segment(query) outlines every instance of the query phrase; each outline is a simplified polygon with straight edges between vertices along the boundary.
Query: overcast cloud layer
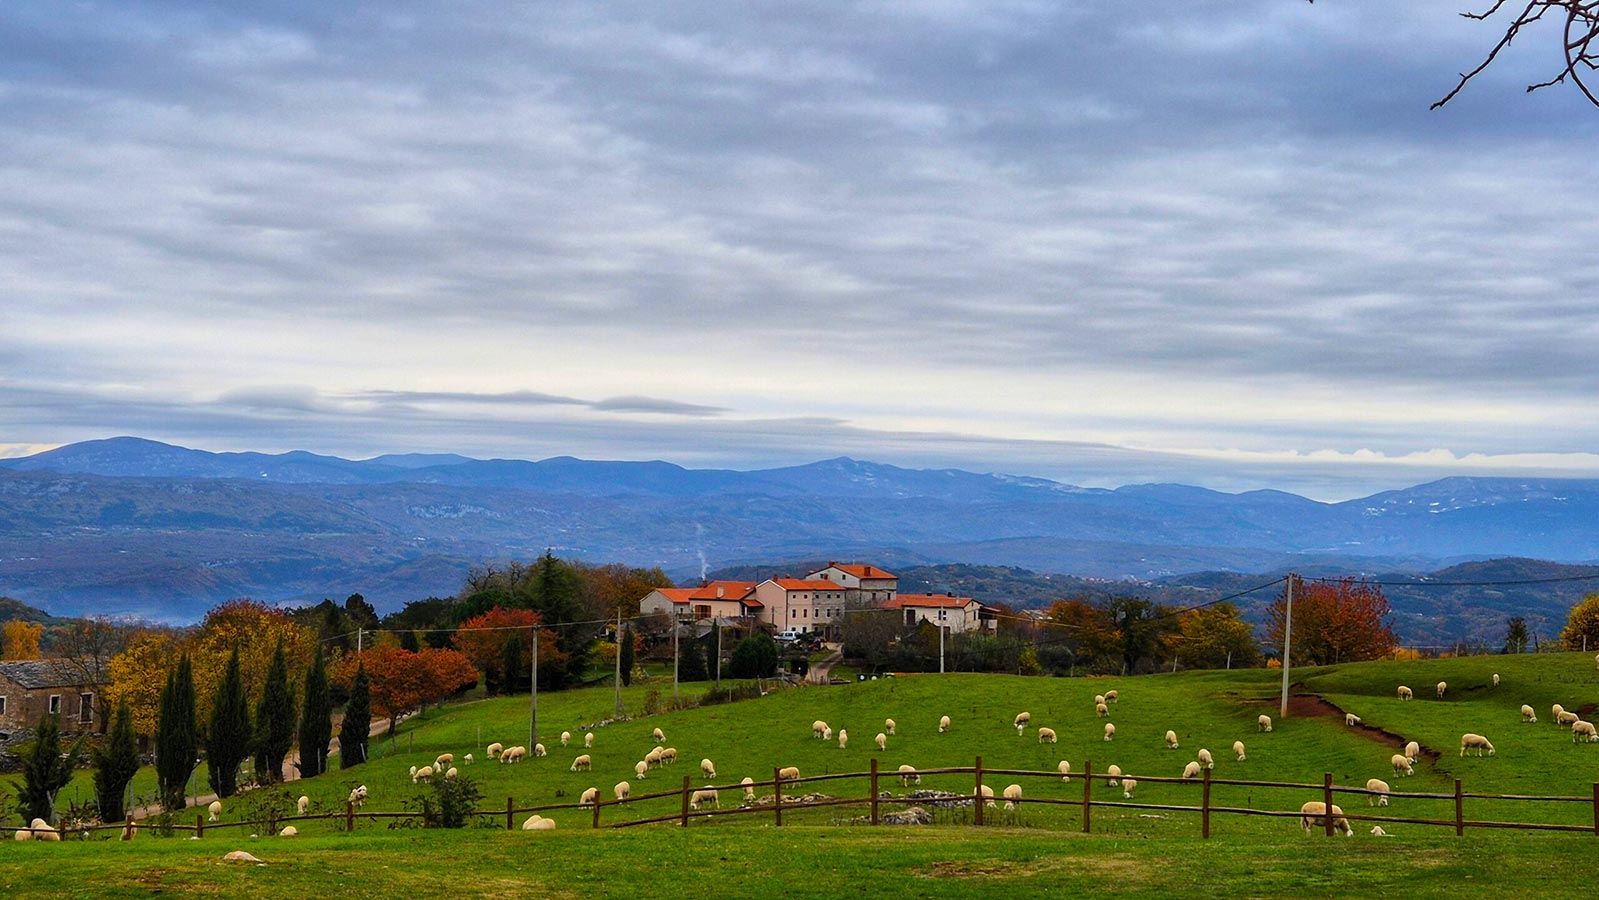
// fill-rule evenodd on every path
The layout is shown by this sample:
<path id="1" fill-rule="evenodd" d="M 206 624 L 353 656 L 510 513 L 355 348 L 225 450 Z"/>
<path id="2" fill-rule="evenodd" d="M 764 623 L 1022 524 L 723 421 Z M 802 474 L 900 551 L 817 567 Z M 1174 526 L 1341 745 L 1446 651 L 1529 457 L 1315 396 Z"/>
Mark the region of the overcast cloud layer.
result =
<path id="1" fill-rule="evenodd" d="M 1498 37 L 1492 26 L 1459 19 L 1464 0 L 1322 3 L 1276 0 L 1152 2 L 574 3 L 18 3 L 0 4 L 0 456 L 124 432 L 211 449 L 307 449 L 350 456 L 425 450 L 533 458 L 558 454 L 753 467 L 846 453 L 888 462 L 1022 472 L 1093 485 L 1173 479 L 1228 489 L 1275 486 L 1331 499 L 1453 473 L 1599 475 L 1598 352 L 1599 229 L 1590 198 L 1599 113 L 1569 90 L 1521 91 L 1555 70 L 1558 36 L 1532 33 L 1446 109 L 1427 109 Z"/>

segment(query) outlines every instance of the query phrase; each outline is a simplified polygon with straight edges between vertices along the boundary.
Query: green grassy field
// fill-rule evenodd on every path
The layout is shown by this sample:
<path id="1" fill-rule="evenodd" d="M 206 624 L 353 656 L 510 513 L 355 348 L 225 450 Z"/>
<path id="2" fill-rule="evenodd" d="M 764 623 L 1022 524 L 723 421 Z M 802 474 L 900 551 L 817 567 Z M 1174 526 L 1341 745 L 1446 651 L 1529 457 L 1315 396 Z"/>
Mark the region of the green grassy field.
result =
<path id="1" fill-rule="evenodd" d="M 864 807 L 785 811 L 783 837 L 774 841 L 770 812 L 616 831 L 591 831 L 588 809 L 543 813 L 559 823 L 556 833 L 504 833 L 504 805 L 574 804 L 584 788 L 630 780 L 635 795 L 705 783 L 697 769 L 701 757 L 715 761 L 718 786 L 771 778 L 773 766 L 797 765 L 806 776 L 880 768 L 970 766 L 1052 771 L 1065 758 L 1076 772 L 1115 763 L 1131 775 L 1176 777 L 1202 746 L 1213 751 L 1216 778 L 1319 783 L 1325 771 L 1346 787 L 1380 776 L 1400 791 L 1449 791 L 1458 777 L 1468 792 L 1589 796 L 1599 773 L 1599 745 L 1573 744 L 1568 730 L 1550 724 L 1550 704 L 1585 710 L 1599 700 L 1599 673 L 1586 655 L 1566 654 L 1353 664 L 1295 671 L 1295 682 L 1381 731 L 1346 727 L 1340 715 L 1277 717 L 1278 672 L 1258 670 L 1097 679 L 1054 679 L 983 675 L 916 676 L 773 692 L 764 698 L 638 718 L 595 728 L 594 772 L 568 772 L 587 726 L 612 716 L 609 688 L 540 696 L 540 735 L 551 755 L 507 766 L 485 760 L 485 743 L 528 743 L 527 697 L 465 703 L 406 721 L 394 738 L 374 743 L 371 763 L 292 784 L 322 811 L 338 810 L 354 782 L 369 785 L 369 810 L 396 810 L 428 788 L 412 784 L 407 770 L 448 751 L 481 789 L 497 827 L 426 833 L 362 819 L 354 835 L 341 834 L 342 820 L 302 823 L 298 839 L 250 838 L 242 829 L 210 829 L 202 841 L 142 838 L 132 843 L 0 844 L 0 892 L 9 897 L 73 889 L 101 895 L 238 888 L 262 896 L 296 896 L 353 879 L 426 897 L 462 886 L 424 873 L 471 872 L 468 895 L 512 888 L 558 895 L 658 890 L 657 878 L 728 897 L 771 892 L 773 883 L 819 897 L 887 886 L 928 896 L 965 896 L 1010 878 L 1064 891 L 1088 887 L 1116 896 L 1337 895 L 1342 882 L 1433 897 L 1451 883 L 1515 878 L 1517 887 L 1556 885 L 1561 858 L 1599 850 L 1594 836 L 1478 830 L 1456 839 L 1451 829 L 1395 824 L 1381 840 L 1359 823 L 1354 841 L 1306 838 L 1292 819 L 1215 816 L 1212 841 L 1200 841 L 1196 813 L 1095 808 L 1093 835 L 1082 835 L 1078 806 L 1024 803 L 1014 815 L 990 810 L 986 827 L 973 827 L 971 810 L 939 810 L 935 829 L 871 829 L 856 822 Z M 1593 824 L 1593 806 L 1468 799 L 1466 818 Z M 1293 810 L 1320 791 L 1215 786 L 1216 805 Z M 1079 800 L 1082 779 L 987 777 L 996 792 L 1015 780 L 1029 799 Z M 1139 802 L 1197 806 L 1199 786 L 1144 782 L 1136 791 Z M 637 780 L 632 767 L 655 745 L 649 733 L 659 725 L 680 762 Z M 678 811 L 676 796 L 601 811 L 606 824 Z M 1416 739 L 1425 749 L 1413 778 L 1394 777 L 1389 761 L 1396 739 Z M 1391 815 L 1448 819 L 1453 801 L 1395 798 Z M 1092 697 L 1114 687 L 1121 698 L 1111 709 L 1118 736 L 1106 744 Z M 273 863 L 262 869 L 226 869 L 216 861 L 225 850 L 243 847 Z M 1494 757 L 1458 757 L 1460 732 L 1487 734 L 1498 750 Z M 853 778 L 804 787 L 834 796 L 866 797 L 867 781 Z M 850 733 L 848 749 L 810 737 L 815 718 Z M 972 775 L 925 777 L 923 787 L 970 793 Z M 624 707 L 636 716 L 652 688 L 670 699 L 670 683 L 629 688 Z M 39 855 L 71 855 L 66 866 L 10 865 Z M 887 716 L 899 726 L 882 753 L 872 742 Z M 242 798 L 226 802 L 223 822 L 237 821 L 250 804 Z M 1025 708 L 1033 722 L 1021 737 L 1010 723 Z M 1059 744 L 1038 744 L 1037 726 L 1055 728 Z M 1520 723 L 1522 702 L 1537 708 L 1539 724 Z M 1256 731 L 1261 711 L 1278 719 L 1271 734 Z M 1363 797 L 1338 799 L 1351 813 L 1367 811 Z M 1401 682 L 1416 690 L 1414 702 L 1395 699 Z M 1235 761 L 1232 741 L 1245 741 L 1249 758 Z M 1177 731 L 1180 749 L 1165 748 L 1166 729 Z M 1101 782 L 1095 799 L 1122 799 Z M 883 778 L 882 789 L 903 795 L 897 779 Z M 1434 698 L 1439 679 L 1451 685 L 1444 701 Z M 936 731 L 941 714 L 954 720 L 948 734 Z M 563 729 L 574 734 L 571 748 L 558 746 Z M 728 808 L 739 800 L 734 789 L 721 795 Z"/>

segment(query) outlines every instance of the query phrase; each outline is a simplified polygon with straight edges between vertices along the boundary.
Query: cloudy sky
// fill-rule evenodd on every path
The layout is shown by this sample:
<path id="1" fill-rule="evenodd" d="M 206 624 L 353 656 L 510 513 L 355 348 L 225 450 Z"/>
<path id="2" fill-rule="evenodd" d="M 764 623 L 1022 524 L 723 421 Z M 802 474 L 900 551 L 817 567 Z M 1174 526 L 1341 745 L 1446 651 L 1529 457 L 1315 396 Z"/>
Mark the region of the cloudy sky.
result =
<path id="1" fill-rule="evenodd" d="M 1498 38 L 1494 26 L 1460 19 L 1468 0 L 1287 0 L 740 2 L 75 2 L 12 0 L 0 6 L 0 456 L 126 433 L 215 450 L 299 448 L 354 457 L 416 450 L 519 457 L 662 458 L 693 466 L 762 467 L 846 454 L 886 462 L 1036 474 L 1094 486 L 1171 479 L 1231 490 L 1273 486 L 1336 499 L 1451 474 L 1599 475 L 1599 224 L 1591 212 L 1599 113 L 1570 89 L 1522 92 L 1558 69 L 1558 35 L 1534 31 L 1444 110 L 1428 109 Z"/>

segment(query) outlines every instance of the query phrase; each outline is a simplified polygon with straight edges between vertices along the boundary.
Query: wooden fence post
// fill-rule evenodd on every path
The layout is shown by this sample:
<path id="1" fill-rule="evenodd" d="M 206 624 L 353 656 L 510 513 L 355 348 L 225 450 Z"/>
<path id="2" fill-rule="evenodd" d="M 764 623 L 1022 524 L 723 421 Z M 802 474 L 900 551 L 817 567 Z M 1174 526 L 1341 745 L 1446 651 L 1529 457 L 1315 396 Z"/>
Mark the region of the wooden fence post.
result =
<path id="1" fill-rule="evenodd" d="M 774 766 L 774 789 L 773 802 L 775 821 L 776 826 L 781 826 L 782 822 L 782 815 L 781 811 L 782 803 L 782 781 L 779 769 Z"/>
<path id="2" fill-rule="evenodd" d="M 1209 839 L 1210 835 L 1211 780 L 1211 770 L 1207 767 L 1203 772 L 1202 795 L 1202 838 Z"/>
<path id="3" fill-rule="evenodd" d="M 347 800 L 345 815 L 346 832 L 350 833 L 354 831 L 355 821 L 355 805 L 354 801 Z"/>
<path id="4" fill-rule="evenodd" d="M 506 826 L 507 830 L 514 830 L 513 818 L 514 814 L 514 808 L 513 797 L 508 795 L 506 806 Z"/>
<path id="5" fill-rule="evenodd" d="M 1598 837 L 1599 835 L 1599 783 L 1594 783 L 1592 787 L 1593 795 L 1594 833 Z"/>
<path id="6" fill-rule="evenodd" d="M 602 802 L 597 793 L 593 804 L 592 815 L 592 826 L 595 830 L 600 828 L 600 809 Z"/>
<path id="7" fill-rule="evenodd" d="M 1455 786 L 1454 798 L 1455 806 L 1455 828 L 1457 836 L 1463 835 L 1464 824 L 1463 809 L 1463 796 L 1462 787 L 1460 779 L 1455 779 Z"/>
<path id="8" fill-rule="evenodd" d="M 873 826 L 880 824 L 879 819 L 879 768 L 878 761 L 875 757 L 871 760 L 870 771 L 870 821 Z"/>
<path id="9" fill-rule="evenodd" d="M 681 810 L 680 827 L 688 827 L 690 805 L 690 776 L 686 775 L 683 778 L 681 801 Z"/>
<path id="10" fill-rule="evenodd" d="M 1333 782 L 1333 773 L 1324 773 L 1324 836 L 1331 837 L 1334 833 L 1333 794 L 1332 790 Z"/>
<path id="11" fill-rule="evenodd" d="M 974 770 L 975 785 L 974 790 L 974 823 L 979 826 L 984 825 L 983 773 L 982 756 L 977 756 L 975 761 Z"/>
<path id="12" fill-rule="evenodd" d="M 1091 833 L 1091 805 L 1092 765 L 1091 759 L 1085 761 L 1083 776 L 1084 784 L 1082 806 L 1082 829 L 1085 834 Z"/>

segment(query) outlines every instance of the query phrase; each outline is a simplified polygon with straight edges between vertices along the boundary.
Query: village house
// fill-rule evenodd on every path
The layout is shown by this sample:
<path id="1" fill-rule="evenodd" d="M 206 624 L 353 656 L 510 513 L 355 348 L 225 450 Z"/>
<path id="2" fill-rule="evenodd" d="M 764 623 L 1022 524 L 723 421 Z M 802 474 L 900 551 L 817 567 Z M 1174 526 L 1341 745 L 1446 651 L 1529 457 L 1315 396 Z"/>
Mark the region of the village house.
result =
<path id="1" fill-rule="evenodd" d="M 105 730 L 96 706 L 97 696 L 108 681 L 97 664 L 79 664 L 64 658 L 20 661 L 0 661 L 0 741 L 8 740 L 17 732 L 33 730 L 45 713 L 59 714 L 62 731 L 68 733 L 96 733 Z"/>
<path id="2" fill-rule="evenodd" d="M 680 621 L 699 621 L 708 619 L 749 620 L 751 624 L 762 617 L 762 603 L 755 594 L 756 584 L 752 582 L 730 581 L 715 581 L 691 588 L 656 588 L 640 601 L 640 614 L 669 613 Z"/>
<path id="3" fill-rule="evenodd" d="M 930 622 L 937 626 L 945 627 L 952 634 L 974 631 L 992 631 L 994 626 L 993 617 L 984 617 L 985 607 L 972 598 L 941 595 L 900 594 L 893 599 L 883 604 L 883 608 L 901 610 L 903 614 L 903 623 L 907 628 L 914 627 L 922 622 Z"/>
<path id="4" fill-rule="evenodd" d="M 815 633 L 828 640 L 838 639 L 846 604 L 846 591 L 843 585 L 825 579 L 801 579 L 784 577 L 769 579 L 756 586 L 755 595 L 762 604 L 763 620 L 780 630 L 793 630 Z"/>
<path id="5" fill-rule="evenodd" d="M 839 563 L 833 560 L 824 568 L 805 575 L 805 580 L 826 580 L 840 585 L 845 591 L 845 599 L 851 608 L 874 607 L 894 598 L 898 588 L 897 576 L 878 567 L 868 564 Z"/>

